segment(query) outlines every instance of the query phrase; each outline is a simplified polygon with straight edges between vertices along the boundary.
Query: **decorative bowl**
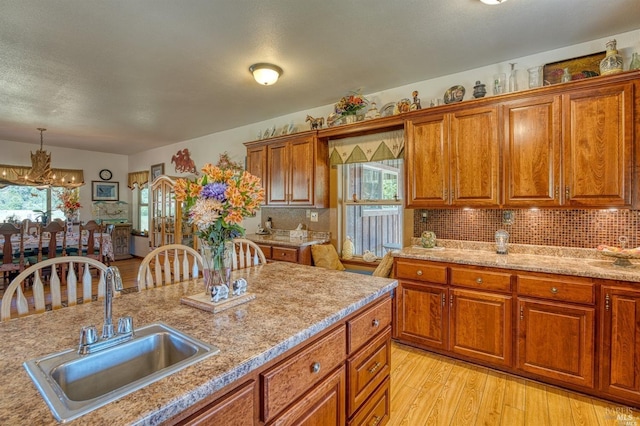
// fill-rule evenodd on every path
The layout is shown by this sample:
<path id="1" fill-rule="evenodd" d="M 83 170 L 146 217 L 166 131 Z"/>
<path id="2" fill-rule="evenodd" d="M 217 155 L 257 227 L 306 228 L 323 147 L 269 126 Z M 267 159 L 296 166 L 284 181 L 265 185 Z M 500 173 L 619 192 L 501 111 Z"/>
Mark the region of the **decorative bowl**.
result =
<path id="1" fill-rule="evenodd" d="M 616 259 L 612 265 L 624 267 L 630 267 L 634 265 L 628 259 L 640 259 L 640 248 L 627 249 L 623 249 L 618 247 L 614 247 L 610 246 L 600 245 L 597 249 L 601 255 L 608 257 L 612 257 Z"/>

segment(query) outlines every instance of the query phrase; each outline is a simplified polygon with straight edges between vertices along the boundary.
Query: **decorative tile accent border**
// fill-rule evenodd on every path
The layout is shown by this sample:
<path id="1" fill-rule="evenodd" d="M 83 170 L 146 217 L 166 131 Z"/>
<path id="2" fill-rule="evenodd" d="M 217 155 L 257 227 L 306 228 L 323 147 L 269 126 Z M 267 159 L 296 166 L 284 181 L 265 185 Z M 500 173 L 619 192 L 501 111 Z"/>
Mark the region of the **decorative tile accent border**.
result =
<path id="1" fill-rule="evenodd" d="M 627 248 L 640 246 L 640 210 L 590 210 L 513 209 L 513 221 L 511 225 L 503 224 L 503 210 L 495 209 L 443 209 L 439 210 L 414 210 L 414 236 L 420 236 L 424 230 L 434 231 L 439 239 L 486 242 L 494 242 L 495 230 L 506 229 L 510 233 L 509 243 L 584 248 L 594 248 L 601 244 L 620 246 L 618 238 L 625 235 L 628 239 Z M 427 220 L 423 222 L 422 213 L 427 212 Z"/>

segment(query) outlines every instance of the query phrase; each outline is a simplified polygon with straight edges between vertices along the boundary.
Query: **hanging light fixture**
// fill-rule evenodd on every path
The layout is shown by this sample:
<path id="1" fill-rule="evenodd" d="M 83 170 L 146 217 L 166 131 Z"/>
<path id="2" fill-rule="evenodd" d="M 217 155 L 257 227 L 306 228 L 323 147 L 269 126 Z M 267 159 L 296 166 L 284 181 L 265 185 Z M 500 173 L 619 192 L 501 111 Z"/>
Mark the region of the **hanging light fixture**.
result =
<path id="1" fill-rule="evenodd" d="M 479 0 L 483 3 L 489 5 L 497 5 L 505 2 L 508 0 Z"/>
<path id="2" fill-rule="evenodd" d="M 283 74 L 283 70 L 279 67 L 275 65 L 266 63 L 260 63 L 249 66 L 249 71 L 253 74 L 254 78 L 259 84 L 264 85 L 271 85 L 277 82 L 278 78 Z"/>
<path id="3" fill-rule="evenodd" d="M 47 128 L 37 128 L 40 132 L 40 150 L 31 153 L 31 159 L 32 165 L 31 169 L 21 176 L 27 184 L 36 185 L 50 185 L 55 181 L 55 176 L 51 168 L 51 154 L 43 150 L 43 133 Z"/>

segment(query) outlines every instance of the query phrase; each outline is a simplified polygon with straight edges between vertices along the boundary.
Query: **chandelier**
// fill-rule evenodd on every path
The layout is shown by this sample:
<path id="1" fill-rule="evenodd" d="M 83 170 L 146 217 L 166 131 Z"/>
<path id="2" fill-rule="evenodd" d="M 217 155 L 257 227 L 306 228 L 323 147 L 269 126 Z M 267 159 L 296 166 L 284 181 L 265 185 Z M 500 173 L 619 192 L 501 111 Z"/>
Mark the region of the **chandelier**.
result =
<path id="1" fill-rule="evenodd" d="M 31 163 L 31 167 L 14 165 L 0 164 L 0 189 L 8 185 L 33 186 L 41 188 L 52 187 L 76 188 L 84 184 L 83 169 L 60 169 L 51 167 L 51 153 L 43 150 L 43 132 L 47 130 L 44 128 L 37 128 L 40 133 L 40 149 L 30 153 Z"/>

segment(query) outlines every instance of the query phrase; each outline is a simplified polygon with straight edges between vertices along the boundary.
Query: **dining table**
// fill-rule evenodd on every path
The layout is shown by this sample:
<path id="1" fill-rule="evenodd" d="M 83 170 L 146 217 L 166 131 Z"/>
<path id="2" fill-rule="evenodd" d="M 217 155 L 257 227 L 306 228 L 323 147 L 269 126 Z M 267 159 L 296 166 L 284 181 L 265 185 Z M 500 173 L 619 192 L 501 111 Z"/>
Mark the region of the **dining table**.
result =
<path id="1" fill-rule="evenodd" d="M 102 255 L 110 260 L 114 260 L 114 255 L 111 235 L 107 233 L 94 233 L 95 247 L 98 249 L 100 237 L 102 237 Z M 68 232 L 66 235 L 66 248 L 78 247 L 80 238 L 84 247 L 88 241 L 88 233 L 83 232 L 81 236 L 78 232 Z M 39 247 L 40 236 L 36 235 L 24 235 L 24 250 L 35 249 Z M 18 251 L 20 247 L 19 237 L 13 235 L 11 241 L 14 252 Z M 42 239 L 42 247 L 49 247 L 50 237 L 45 234 Z M 56 239 L 57 247 L 62 247 L 63 241 L 63 235 L 57 234 Z M 4 236 L 0 236 L 0 256 L 3 252 Z"/>

